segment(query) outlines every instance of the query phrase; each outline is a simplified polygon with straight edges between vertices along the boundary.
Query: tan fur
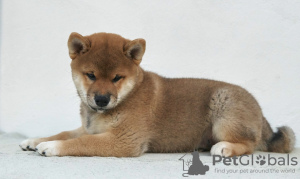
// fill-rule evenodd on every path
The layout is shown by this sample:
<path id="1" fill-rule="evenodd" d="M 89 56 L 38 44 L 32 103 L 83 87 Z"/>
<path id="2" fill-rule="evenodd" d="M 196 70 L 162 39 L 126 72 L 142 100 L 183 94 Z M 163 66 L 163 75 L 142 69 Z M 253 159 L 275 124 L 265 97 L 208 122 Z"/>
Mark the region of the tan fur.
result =
<path id="1" fill-rule="evenodd" d="M 125 157 L 138 156 L 145 152 L 188 152 L 197 149 L 210 150 L 213 155 L 217 154 L 228 156 L 248 154 L 257 149 L 265 151 L 282 152 L 289 152 L 293 149 L 295 138 L 292 130 L 286 127 L 281 129 L 275 135 L 265 119 L 257 102 L 252 95 L 242 88 L 228 83 L 203 79 L 193 79 L 189 78 L 175 79 L 164 78 L 154 73 L 145 71 L 139 66 L 146 48 L 145 40 L 139 39 L 131 41 L 115 34 L 99 33 L 88 36 L 82 36 L 77 33 L 71 33 L 68 44 L 71 60 L 72 76 L 79 95 L 82 101 L 81 108 L 82 127 L 74 131 L 66 132 L 47 138 L 38 139 L 34 142 L 22 142 L 21 147 L 26 151 L 26 145 L 30 145 L 30 149 L 37 148 L 38 152 L 46 156 L 63 156 L 67 155 L 80 156 L 108 156 Z M 106 107 L 99 109 L 94 100 L 94 95 L 101 95 L 110 94 L 110 102 Z M 96 80 L 88 79 L 88 73 L 94 73 Z M 123 76 L 118 82 L 112 82 L 116 75 Z M 44 141 L 57 141 L 49 143 Z"/>

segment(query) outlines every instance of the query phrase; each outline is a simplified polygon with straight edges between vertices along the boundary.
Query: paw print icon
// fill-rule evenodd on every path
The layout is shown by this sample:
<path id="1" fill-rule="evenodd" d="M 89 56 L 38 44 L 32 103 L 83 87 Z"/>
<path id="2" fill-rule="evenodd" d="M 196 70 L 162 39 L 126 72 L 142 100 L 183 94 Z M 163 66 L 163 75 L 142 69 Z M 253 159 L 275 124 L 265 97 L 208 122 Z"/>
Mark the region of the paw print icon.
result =
<path id="1" fill-rule="evenodd" d="M 257 159 L 256 163 L 261 165 L 261 166 L 265 164 L 266 163 L 265 158 L 265 156 L 262 156 L 260 155 L 256 157 Z"/>

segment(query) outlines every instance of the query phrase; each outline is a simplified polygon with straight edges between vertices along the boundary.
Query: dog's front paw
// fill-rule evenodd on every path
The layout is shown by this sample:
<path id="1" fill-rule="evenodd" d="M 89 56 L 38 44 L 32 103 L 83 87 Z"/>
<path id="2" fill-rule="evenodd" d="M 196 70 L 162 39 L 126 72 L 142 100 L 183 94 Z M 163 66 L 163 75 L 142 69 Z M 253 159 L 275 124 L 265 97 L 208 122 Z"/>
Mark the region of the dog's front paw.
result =
<path id="1" fill-rule="evenodd" d="M 34 151 L 35 151 L 36 146 L 42 141 L 39 139 L 28 139 L 23 141 L 22 141 L 19 146 L 20 146 L 23 151 L 29 151 L 27 150 Z"/>
<path id="2" fill-rule="evenodd" d="M 60 152 L 61 141 L 50 141 L 48 142 L 43 142 L 36 146 L 36 151 L 41 155 L 49 157 L 50 156 L 57 156 L 61 153 Z"/>
<path id="3" fill-rule="evenodd" d="M 211 155 L 218 155 L 226 157 L 228 157 L 232 155 L 232 151 L 230 145 L 230 143 L 229 142 L 221 141 L 223 142 L 219 142 L 212 146 L 211 151 L 210 150 Z"/>

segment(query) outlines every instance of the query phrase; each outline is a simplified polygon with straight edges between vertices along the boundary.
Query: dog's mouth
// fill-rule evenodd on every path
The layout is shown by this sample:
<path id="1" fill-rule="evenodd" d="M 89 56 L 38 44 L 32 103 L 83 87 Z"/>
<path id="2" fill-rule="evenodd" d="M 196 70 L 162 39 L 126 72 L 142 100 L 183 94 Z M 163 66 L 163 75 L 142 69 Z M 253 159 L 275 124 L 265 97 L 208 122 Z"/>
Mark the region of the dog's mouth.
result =
<path id="1" fill-rule="evenodd" d="M 89 107 L 92 111 L 100 113 L 103 113 L 112 109 L 116 107 L 116 102 L 112 100 L 107 105 L 102 107 L 98 106 L 95 104 L 93 103 L 95 102 L 90 102 L 88 101 L 86 105 L 88 106 L 86 107 Z"/>
<path id="2" fill-rule="evenodd" d="M 96 112 L 100 112 L 101 113 L 107 110 L 109 109 L 107 109 L 102 107 L 96 108 L 93 107 L 89 105 L 90 108 Z"/>

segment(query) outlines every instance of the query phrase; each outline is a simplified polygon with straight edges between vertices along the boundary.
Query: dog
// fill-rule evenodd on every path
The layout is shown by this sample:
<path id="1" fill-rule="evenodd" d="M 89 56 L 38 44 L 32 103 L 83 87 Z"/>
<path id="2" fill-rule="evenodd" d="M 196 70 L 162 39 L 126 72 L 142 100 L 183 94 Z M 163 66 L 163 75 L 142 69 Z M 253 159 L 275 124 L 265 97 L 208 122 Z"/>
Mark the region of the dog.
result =
<path id="1" fill-rule="evenodd" d="M 162 77 L 154 73 L 143 70 L 140 66 L 146 47 L 145 39 L 128 40 L 116 34 L 106 33 L 96 33 L 86 37 L 74 32 L 69 36 L 68 44 L 69 54 L 71 59 L 72 77 L 81 101 L 80 111 L 82 126 L 77 129 L 60 133 L 51 137 L 31 139 L 21 142 L 20 147 L 24 150 L 33 150 L 44 156 L 95 156 L 134 157 L 139 156 L 146 152 L 155 153 L 189 152 L 196 150 L 210 151 L 211 155 L 220 155 L 226 157 L 250 154 L 255 150 L 284 153 L 289 153 L 294 149 L 295 137 L 293 130 L 287 126 L 279 127 L 277 133 L 273 132 L 269 124 L 263 115 L 259 105 L 253 96 L 242 87 L 224 82 L 205 79 L 182 78 L 174 79 Z"/>

